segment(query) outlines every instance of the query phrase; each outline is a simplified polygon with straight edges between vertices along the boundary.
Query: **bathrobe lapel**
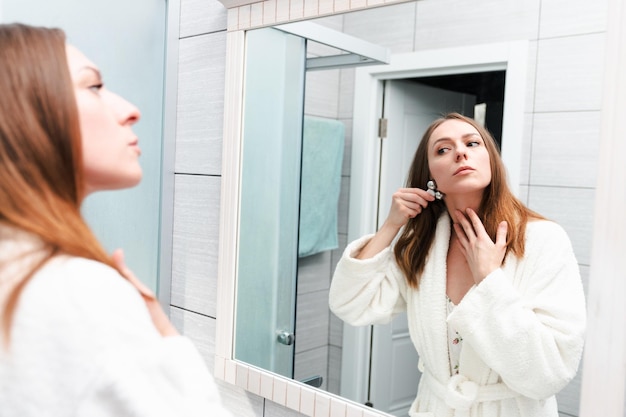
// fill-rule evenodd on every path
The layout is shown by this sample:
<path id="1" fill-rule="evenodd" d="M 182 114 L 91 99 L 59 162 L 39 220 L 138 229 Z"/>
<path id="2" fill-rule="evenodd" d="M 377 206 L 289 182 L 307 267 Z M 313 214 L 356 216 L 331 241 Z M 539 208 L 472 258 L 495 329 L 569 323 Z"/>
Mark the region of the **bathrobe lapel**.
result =
<path id="1" fill-rule="evenodd" d="M 415 327 L 418 331 L 418 340 L 413 340 L 418 347 L 422 362 L 432 375 L 441 381 L 446 381 L 450 376 L 448 353 L 447 335 L 446 280 L 446 264 L 450 235 L 450 221 L 448 215 L 444 213 L 439 219 L 437 225 L 435 239 L 429 253 L 424 270 L 420 280 L 419 290 L 413 293 L 417 298 L 415 314 L 409 314 L 409 318 L 416 321 Z"/>

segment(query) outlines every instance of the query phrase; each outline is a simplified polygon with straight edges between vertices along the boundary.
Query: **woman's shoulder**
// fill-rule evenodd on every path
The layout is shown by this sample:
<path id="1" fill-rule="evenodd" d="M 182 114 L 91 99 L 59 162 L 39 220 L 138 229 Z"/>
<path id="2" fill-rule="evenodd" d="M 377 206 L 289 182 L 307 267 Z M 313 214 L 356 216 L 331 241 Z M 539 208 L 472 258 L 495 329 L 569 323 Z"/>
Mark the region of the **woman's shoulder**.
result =
<path id="1" fill-rule="evenodd" d="M 55 293 L 64 292 L 68 294 L 97 292 L 102 299 L 111 294 L 116 295 L 127 293 L 132 294 L 137 293 L 133 286 L 114 269 L 107 265 L 100 262 L 84 258 L 62 255 L 54 257 L 35 273 L 29 285 L 47 287 Z"/>
<path id="2" fill-rule="evenodd" d="M 544 219 L 534 219 L 527 222 L 526 230 L 526 249 L 532 251 L 534 250 L 546 254 L 565 251 L 569 252 L 573 251 L 571 240 L 565 228 L 555 221 Z"/>
<path id="3" fill-rule="evenodd" d="M 150 320 L 144 303 L 136 289 L 114 269 L 102 263 L 88 259 L 61 255 L 53 258 L 35 273 L 20 295 L 20 309 L 22 313 L 35 316 L 44 315 L 46 321 L 73 323 L 79 327 L 85 326 L 117 323 L 119 325 L 124 325 L 138 321 L 143 322 Z"/>
<path id="4" fill-rule="evenodd" d="M 536 239 L 551 238 L 549 237 L 558 238 L 567 238 L 567 233 L 561 225 L 554 221 L 547 219 L 530 219 L 527 223 L 526 227 L 526 231 L 528 236 Z"/>

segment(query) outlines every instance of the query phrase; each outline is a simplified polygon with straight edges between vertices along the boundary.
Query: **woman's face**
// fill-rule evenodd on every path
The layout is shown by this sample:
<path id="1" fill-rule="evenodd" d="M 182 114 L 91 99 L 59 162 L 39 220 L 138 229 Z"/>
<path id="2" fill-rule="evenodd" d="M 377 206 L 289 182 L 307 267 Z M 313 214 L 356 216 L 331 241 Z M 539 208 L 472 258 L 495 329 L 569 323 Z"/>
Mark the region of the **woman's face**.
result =
<path id="1" fill-rule="evenodd" d="M 428 163 L 430 172 L 437 185 L 438 189 L 449 196 L 481 192 L 491 183 L 491 170 L 489 153 L 481 136 L 473 126 L 463 121 L 452 119 L 444 122 L 433 131 L 428 142 Z"/>
<path id="2" fill-rule="evenodd" d="M 134 186 L 141 180 L 142 172 L 138 159 L 141 152 L 138 146 L 138 139 L 132 130 L 132 125 L 139 120 L 140 114 L 137 108 L 119 96 L 104 88 L 100 73 L 96 66 L 77 49 L 70 45 L 66 45 L 67 58 L 77 103 L 82 141 L 83 162 L 85 173 L 86 195 L 95 191 L 118 189 Z"/>

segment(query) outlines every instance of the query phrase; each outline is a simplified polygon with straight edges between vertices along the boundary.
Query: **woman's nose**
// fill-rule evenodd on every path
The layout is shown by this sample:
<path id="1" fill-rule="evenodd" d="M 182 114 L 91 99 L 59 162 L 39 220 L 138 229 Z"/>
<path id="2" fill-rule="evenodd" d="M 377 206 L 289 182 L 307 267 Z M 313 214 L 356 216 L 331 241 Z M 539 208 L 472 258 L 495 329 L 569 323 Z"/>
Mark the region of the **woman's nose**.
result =
<path id="1" fill-rule="evenodd" d="M 467 151 L 466 147 L 462 146 L 463 147 L 458 147 L 456 150 L 456 160 L 459 161 L 463 159 L 467 159 Z"/>
<path id="2" fill-rule="evenodd" d="M 140 120 L 141 114 L 139 110 L 136 106 L 131 103 L 128 103 L 130 107 L 128 115 L 127 120 L 128 123 L 133 124 Z"/>
<path id="3" fill-rule="evenodd" d="M 132 125 L 139 121 L 141 114 L 139 110 L 136 106 L 131 103 L 126 101 L 127 100 L 122 100 L 124 101 L 126 105 L 124 119 L 125 117 L 125 123 L 128 124 Z"/>
<path id="4" fill-rule="evenodd" d="M 141 114 L 138 108 L 134 105 L 122 97 L 114 93 L 110 93 L 115 96 L 115 104 L 114 104 L 117 109 L 117 116 L 121 124 L 127 125 L 132 125 L 139 121 Z"/>

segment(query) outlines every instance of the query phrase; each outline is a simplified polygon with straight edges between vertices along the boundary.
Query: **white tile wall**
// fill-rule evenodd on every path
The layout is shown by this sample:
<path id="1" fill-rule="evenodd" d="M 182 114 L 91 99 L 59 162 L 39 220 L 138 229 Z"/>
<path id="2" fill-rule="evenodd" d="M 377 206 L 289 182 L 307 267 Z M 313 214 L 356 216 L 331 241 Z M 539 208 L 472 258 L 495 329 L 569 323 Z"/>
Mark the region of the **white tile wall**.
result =
<path id="1" fill-rule="evenodd" d="M 347 14 L 344 19 L 344 31 L 351 35 L 379 45 L 387 47 L 394 53 L 399 53 L 410 52 L 414 50 L 413 39 L 413 35 L 415 27 L 415 12 L 417 3 L 413 2 L 395 5 L 392 7 L 384 7 Z"/>
<path id="2" fill-rule="evenodd" d="M 537 211 L 546 217 L 560 224 L 567 232 L 572 242 L 575 254 L 579 263 L 585 265 L 590 265 L 590 257 L 594 202 L 594 189 L 575 188 L 532 186 L 529 189 L 529 204 L 530 208 Z"/>
<path id="3" fill-rule="evenodd" d="M 529 194 L 528 188 L 530 187 L 523 185 L 519 187 L 519 195 L 518 197 L 522 202 L 523 203 L 528 206 L 528 192 Z"/>
<path id="4" fill-rule="evenodd" d="M 323 346 L 327 348 L 329 341 L 329 327 L 328 290 L 323 290 L 299 295 L 298 299 L 296 323 L 296 352 L 301 352 Z M 323 277 L 328 280 L 328 271 Z"/>
<path id="5" fill-rule="evenodd" d="M 314 116 L 337 119 L 338 111 L 339 79 L 339 70 L 326 70 L 324 71 L 313 71 L 307 72 L 306 79 L 305 95 L 306 99 L 305 113 Z"/>
<path id="6" fill-rule="evenodd" d="M 340 391 L 341 373 L 342 352 L 342 348 L 340 347 L 330 345 L 328 352 L 328 361 L 327 384 L 327 388 L 328 392 L 339 395 Z"/>
<path id="7" fill-rule="evenodd" d="M 341 176 L 349 176 L 351 169 L 352 143 L 352 139 L 353 123 L 352 119 L 340 119 L 344 124 L 344 149 L 342 165 L 342 169 Z"/>
<path id="8" fill-rule="evenodd" d="M 532 131 L 533 133 L 533 123 L 534 113 L 526 113 L 524 116 L 524 132 L 522 142 L 522 154 L 520 166 L 520 183 L 525 185 L 529 183 L 530 179 L 531 161 Z"/>
<path id="9" fill-rule="evenodd" d="M 181 2 L 180 7 L 180 38 L 209 33 L 218 31 L 222 31 L 226 29 L 226 20 L 227 10 L 219 1 L 193 0 L 186 0 Z"/>
<path id="10" fill-rule="evenodd" d="M 218 249 L 219 212 L 220 186 L 220 178 L 195 175 L 177 175 L 175 181 L 174 221 L 172 281 L 172 292 L 171 301 L 172 305 L 213 317 L 216 315 L 217 264 Z"/>
<path id="11" fill-rule="evenodd" d="M 298 294 L 302 294 L 326 290 L 329 288 L 329 274 L 331 270 L 331 251 L 326 251 L 321 253 L 316 254 L 306 257 L 299 258 L 298 263 L 298 277 L 297 290 Z"/>
<path id="12" fill-rule="evenodd" d="M 191 312 L 172 306 L 170 310 L 170 317 L 173 324 L 180 333 L 190 338 L 198 349 L 207 366 L 212 373 L 214 369 L 214 362 L 213 357 L 215 353 L 215 332 L 216 328 L 215 319 L 206 316 Z"/>
<path id="13" fill-rule="evenodd" d="M 594 156 L 599 154 L 600 126 L 600 111 L 595 111 L 585 112 L 539 113 L 535 115 L 534 120 L 532 138 L 532 170 L 529 184 L 536 185 L 543 185 L 573 187 L 595 187 L 597 175 L 597 165 Z"/>
<path id="14" fill-rule="evenodd" d="M 438 48 L 522 39 L 532 40 L 538 38 L 540 0 L 476 0 L 470 1 L 448 0 L 438 0 L 434 1 L 417 1 L 417 20 L 415 38 L 415 50 Z"/>
<path id="15" fill-rule="evenodd" d="M 339 200 L 338 223 L 338 233 L 347 235 L 348 229 L 348 219 L 349 197 L 350 188 L 349 183 L 349 177 L 342 177 L 341 184 L 341 188 Z"/>
<path id="16" fill-rule="evenodd" d="M 180 309 L 176 307 L 172 307 L 170 311 L 170 317 L 175 327 L 195 344 L 208 367 L 212 372 L 214 364 L 215 346 L 214 340 L 215 338 L 215 319 L 191 312 Z M 259 417 L 263 415 L 263 399 L 231 384 L 227 384 L 219 380 L 215 380 L 223 404 L 232 412 L 234 416 L 243 417 Z"/>
<path id="17" fill-rule="evenodd" d="M 519 1 L 511 0 L 422 0 L 395 6 L 405 11 L 397 19 L 391 18 L 389 9 L 381 8 L 367 12 L 380 29 L 369 32 L 357 17 L 332 17 L 328 22 L 339 27 L 345 23 L 354 33 L 389 46 L 396 51 L 420 50 L 516 39 L 530 39 L 529 74 L 524 133 L 521 198 L 532 208 L 562 224 L 570 236 L 587 287 L 594 191 L 596 159 L 606 18 L 606 0 L 591 2 L 581 0 Z M 217 0 L 181 0 L 178 118 L 176 160 L 176 172 L 188 174 L 176 176 L 172 292 L 172 310 L 175 325 L 194 340 L 209 365 L 213 367 L 215 320 L 215 297 L 223 106 L 225 47 L 225 31 L 284 20 L 291 17 L 322 15 L 349 8 L 353 10 L 366 5 L 366 0 L 269 0 L 225 12 Z M 325 395 L 316 396 L 315 390 L 304 390 L 298 413 L 232 385 L 220 383 L 220 390 L 226 403 L 236 416 L 292 417 L 304 415 L 312 416 L 328 407 L 335 416 L 350 417 L 340 403 L 333 402 Z M 330 331 L 327 335 L 331 347 L 306 350 L 307 362 L 330 362 L 325 382 L 330 390 L 338 386 L 337 364 L 341 356 L 341 322 L 329 313 Z M 338 87 L 338 100 L 330 112 L 351 127 L 354 69 L 340 71 L 329 92 Z M 349 184 L 349 158 L 344 163 L 339 223 L 340 247 L 321 262 L 333 269 L 346 243 Z M 289 395 L 271 395 L 281 387 L 264 384 L 262 375 L 247 373 L 246 385 L 260 394 L 268 389 L 273 392 L 266 396 L 286 405 Z M 576 416 L 579 384 L 579 377 L 558 396 L 562 411 Z M 302 287 L 315 292 L 328 284 L 303 277 Z M 350 156 L 351 132 L 346 128 L 346 155 Z M 389 33 L 392 27 L 402 28 L 404 33 L 400 39 Z M 321 304 L 321 299 L 309 298 L 310 304 Z"/>
<path id="18" fill-rule="evenodd" d="M 224 93 L 226 38 L 225 31 L 211 34 L 182 39 L 179 46 L 179 78 L 178 85 L 179 93 L 175 167 L 176 172 L 183 173 L 220 175 L 221 169 L 221 148 L 224 107 Z"/>
<path id="19" fill-rule="evenodd" d="M 354 68 L 341 69 L 340 82 L 339 109 L 338 117 L 342 119 L 350 119 L 352 118 L 354 102 Z"/>
<path id="20" fill-rule="evenodd" d="M 294 379 L 301 381 L 313 377 L 320 376 L 324 379 L 321 388 L 325 390 L 327 388 L 328 378 L 327 374 L 328 372 L 329 353 L 328 346 L 324 346 L 297 353 L 295 357 L 294 372 Z"/>
<path id="21" fill-rule="evenodd" d="M 525 112 L 530 113 L 534 112 L 534 102 L 536 78 L 537 58 L 537 41 L 532 39 L 529 43 L 529 47 L 527 81 L 527 93 L 525 99 Z"/>
<path id="22" fill-rule="evenodd" d="M 565 37 L 545 40 L 540 40 L 538 44 L 535 105 L 535 112 L 564 111 L 580 111 L 599 110 L 601 104 L 603 67 L 605 35 L 601 33 L 596 34 Z"/>
<path id="23" fill-rule="evenodd" d="M 605 0 L 597 0 L 593 2 L 585 0 L 552 0 L 541 2 L 541 10 L 540 38 L 545 38 L 601 32 L 606 31 L 607 17 L 607 10 L 608 2 Z"/>

